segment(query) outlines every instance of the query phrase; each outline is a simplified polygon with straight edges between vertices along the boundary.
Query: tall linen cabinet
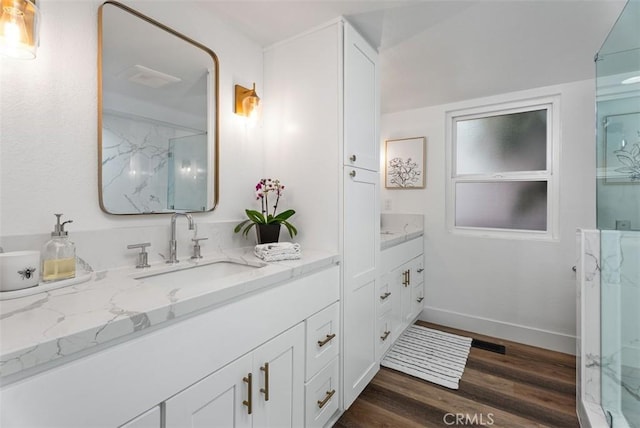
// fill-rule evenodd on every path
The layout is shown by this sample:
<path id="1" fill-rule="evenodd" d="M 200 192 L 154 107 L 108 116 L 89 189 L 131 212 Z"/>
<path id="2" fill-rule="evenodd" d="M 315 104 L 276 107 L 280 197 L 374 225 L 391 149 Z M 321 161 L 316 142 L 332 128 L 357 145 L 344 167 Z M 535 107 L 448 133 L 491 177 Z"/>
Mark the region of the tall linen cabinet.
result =
<path id="1" fill-rule="evenodd" d="M 380 251 L 379 166 L 379 78 L 377 53 L 348 22 L 341 18 L 266 49 L 264 59 L 265 77 L 263 121 L 265 140 L 265 171 L 278 177 L 287 187 L 287 202 L 297 213 L 292 219 L 300 232 L 296 239 L 304 247 L 338 251 L 342 256 L 341 313 L 341 408 L 347 409 L 380 368 L 376 355 L 376 284 L 378 280 Z"/>

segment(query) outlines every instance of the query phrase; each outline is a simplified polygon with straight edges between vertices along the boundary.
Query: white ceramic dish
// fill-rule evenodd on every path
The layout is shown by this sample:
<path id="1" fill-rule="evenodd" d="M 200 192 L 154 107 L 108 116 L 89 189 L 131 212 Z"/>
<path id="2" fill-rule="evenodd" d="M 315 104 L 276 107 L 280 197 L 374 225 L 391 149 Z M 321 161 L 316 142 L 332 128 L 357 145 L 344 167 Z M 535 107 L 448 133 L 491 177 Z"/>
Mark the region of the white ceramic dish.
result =
<path id="1" fill-rule="evenodd" d="M 40 251 L 14 251 L 12 252 L 0 253 L 0 292 L 6 292 L 20 290 L 32 287 L 37 286 L 40 276 Z"/>

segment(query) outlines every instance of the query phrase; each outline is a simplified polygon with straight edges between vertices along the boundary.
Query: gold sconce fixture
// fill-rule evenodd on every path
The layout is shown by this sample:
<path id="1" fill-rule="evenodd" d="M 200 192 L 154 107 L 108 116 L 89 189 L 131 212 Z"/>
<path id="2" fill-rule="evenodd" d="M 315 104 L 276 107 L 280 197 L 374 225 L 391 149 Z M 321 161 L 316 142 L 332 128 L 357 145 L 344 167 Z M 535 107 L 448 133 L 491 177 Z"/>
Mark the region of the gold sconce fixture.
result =
<path id="1" fill-rule="evenodd" d="M 22 59 L 34 59 L 36 56 L 36 50 L 39 44 L 39 11 L 36 5 L 36 0 L 1 0 L 0 19 L 0 54 L 13 58 Z"/>
<path id="2" fill-rule="evenodd" d="M 251 90 L 240 85 L 235 85 L 235 113 L 239 115 L 245 116 L 253 120 L 257 120 L 260 109 L 260 99 L 257 94 L 255 88 L 255 83 L 253 83 L 253 87 Z"/>

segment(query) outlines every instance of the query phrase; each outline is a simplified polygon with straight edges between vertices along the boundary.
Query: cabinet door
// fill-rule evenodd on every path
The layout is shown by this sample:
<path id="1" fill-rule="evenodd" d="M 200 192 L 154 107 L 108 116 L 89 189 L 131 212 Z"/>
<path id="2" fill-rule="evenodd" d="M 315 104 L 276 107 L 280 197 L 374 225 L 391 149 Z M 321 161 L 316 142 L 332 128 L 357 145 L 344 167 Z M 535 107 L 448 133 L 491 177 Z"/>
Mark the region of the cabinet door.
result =
<path id="1" fill-rule="evenodd" d="M 344 406 L 348 407 L 373 377 L 379 368 L 376 358 L 376 317 L 377 281 L 379 253 L 379 226 L 378 189 L 379 177 L 377 173 L 357 168 L 345 168 L 344 187 L 344 256 L 343 313 L 342 317 L 343 329 L 343 346 Z"/>
<path id="2" fill-rule="evenodd" d="M 379 155 L 378 124 L 379 110 L 377 52 L 346 22 L 344 28 L 344 160 L 344 164 L 374 171 L 379 171 Z"/>
<path id="3" fill-rule="evenodd" d="M 255 407 L 255 398 L 250 398 L 250 390 L 254 396 L 257 383 L 255 378 L 252 374 L 252 357 L 250 353 L 242 357 L 210 375 L 166 401 L 166 428 L 184 428 L 213 427 L 228 428 L 251 427 L 252 421 L 252 416 L 249 412 L 248 403 Z M 249 378 L 252 383 L 248 382 Z"/>
<path id="4" fill-rule="evenodd" d="M 253 427 L 261 427 L 296 428 L 304 425 L 304 369 L 305 357 L 304 324 L 301 323 L 271 340 L 254 351 L 253 355 L 254 377 L 257 381 L 254 385 L 254 410 Z"/>
<path id="5" fill-rule="evenodd" d="M 153 408 L 121 426 L 118 428 L 161 428 L 161 414 L 160 407 L 159 405 Z"/>

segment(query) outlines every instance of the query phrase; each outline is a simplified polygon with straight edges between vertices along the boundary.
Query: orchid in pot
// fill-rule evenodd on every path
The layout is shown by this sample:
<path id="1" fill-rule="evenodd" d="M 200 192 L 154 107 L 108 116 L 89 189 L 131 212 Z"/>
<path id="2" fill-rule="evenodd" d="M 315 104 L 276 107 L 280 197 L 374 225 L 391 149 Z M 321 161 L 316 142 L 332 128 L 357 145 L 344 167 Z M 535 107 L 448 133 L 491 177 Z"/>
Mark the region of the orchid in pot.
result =
<path id="1" fill-rule="evenodd" d="M 255 188 L 256 200 L 260 200 L 261 204 L 261 211 L 246 209 L 245 212 L 248 218 L 237 225 L 234 229 L 235 234 L 241 232 L 246 237 L 251 229 L 256 226 L 257 237 L 260 244 L 264 243 L 277 242 L 279 237 L 280 228 L 283 224 L 287 229 L 291 237 L 297 235 L 297 229 L 289 222 L 289 218 L 295 214 L 295 210 L 289 209 L 277 214 L 278 205 L 285 188 L 278 179 L 269 179 L 260 179 Z M 269 197 L 275 198 L 275 203 L 271 207 L 269 203 Z"/>

